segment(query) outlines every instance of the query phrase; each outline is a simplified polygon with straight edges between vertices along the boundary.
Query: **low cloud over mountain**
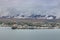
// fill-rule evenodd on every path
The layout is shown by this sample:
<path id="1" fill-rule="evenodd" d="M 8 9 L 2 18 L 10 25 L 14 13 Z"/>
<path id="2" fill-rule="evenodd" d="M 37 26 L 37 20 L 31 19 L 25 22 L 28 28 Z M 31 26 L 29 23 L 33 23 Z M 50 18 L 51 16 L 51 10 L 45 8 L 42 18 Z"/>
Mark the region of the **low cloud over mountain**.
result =
<path id="1" fill-rule="evenodd" d="M 18 16 L 21 17 L 21 15 L 27 16 L 25 17 L 32 15 L 30 14 L 35 14 L 38 15 L 36 14 L 47 15 L 53 15 L 58 17 L 56 18 L 60 18 L 59 14 L 60 16 L 60 0 L 0 0 L 0 17 L 3 16 L 16 16 L 14 17 Z"/>

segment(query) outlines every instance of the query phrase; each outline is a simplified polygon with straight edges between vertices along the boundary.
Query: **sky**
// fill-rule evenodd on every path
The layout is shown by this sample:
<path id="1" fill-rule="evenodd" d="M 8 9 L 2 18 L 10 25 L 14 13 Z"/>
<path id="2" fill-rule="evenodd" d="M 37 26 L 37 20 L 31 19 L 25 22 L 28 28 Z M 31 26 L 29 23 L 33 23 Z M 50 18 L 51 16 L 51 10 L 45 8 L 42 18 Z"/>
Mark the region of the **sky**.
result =
<path id="1" fill-rule="evenodd" d="M 33 13 L 36 14 L 41 14 L 52 15 L 56 15 L 58 19 L 59 16 L 60 18 L 60 0 L 0 0 L 0 16 L 5 15 L 9 15 L 13 14 L 14 15 L 18 14 L 23 15 L 21 14 L 28 15 L 29 15 Z"/>

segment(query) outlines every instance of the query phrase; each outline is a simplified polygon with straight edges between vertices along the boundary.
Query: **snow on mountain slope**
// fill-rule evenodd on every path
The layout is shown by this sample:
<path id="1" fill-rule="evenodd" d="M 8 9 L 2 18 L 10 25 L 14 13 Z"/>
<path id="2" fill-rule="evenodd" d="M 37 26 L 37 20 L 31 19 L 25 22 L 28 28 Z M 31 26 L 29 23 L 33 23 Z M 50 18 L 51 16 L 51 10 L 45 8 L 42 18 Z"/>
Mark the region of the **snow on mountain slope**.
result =
<path id="1" fill-rule="evenodd" d="M 37 16 L 37 14 L 41 15 L 39 14 L 44 15 L 53 15 L 58 17 L 56 18 L 60 18 L 60 0 L 0 0 L 0 17 L 3 16 L 9 16 L 14 17 L 12 16 L 16 17 L 19 16 L 17 17 L 21 17 L 21 15 L 24 15 L 26 17 L 31 15 L 32 14 L 36 14 Z"/>

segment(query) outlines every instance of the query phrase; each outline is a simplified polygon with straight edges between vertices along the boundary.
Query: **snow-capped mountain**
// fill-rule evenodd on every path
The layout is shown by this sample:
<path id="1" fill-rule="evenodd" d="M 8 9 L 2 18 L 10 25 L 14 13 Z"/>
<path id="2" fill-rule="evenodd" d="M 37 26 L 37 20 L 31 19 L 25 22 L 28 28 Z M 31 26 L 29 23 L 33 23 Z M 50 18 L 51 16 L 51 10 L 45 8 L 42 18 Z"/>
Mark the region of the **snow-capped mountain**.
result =
<path id="1" fill-rule="evenodd" d="M 27 18 L 33 14 L 36 15 L 35 17 L 37 16 L 40 17 L 40 15 L 44 15 L 45 16 L 45 15 L 48 16 L 48 15 L 53 15 L 53 16 L 56 16 L 57 19 L 60 18 L 60 0 L 0 0 L 0 17 L 3 17 L 4 18 L 4 17 L 10 17 L 10 18 L 22 18 L 23 16 L 22 15 L 24 15 L 25 18 Z M 22 17 L 21 17 L 22 16 Z"/>
<path id="2" fill-rule="evenodd" d="M 56 17 L 55 15 L 49 15 L 48 14 L 47 15 L 45 13 L 39 13 L 38 11 L 36 12 L 36 10 L 31 11 L 29 9 L 28 10 L 19 10 L 17 8 L 5 8 L 5 9 L 0 9 L 0 17 L 2 17 L 2 18 L 43 18 L 43 19 L 49 18 L 49 17 L 53 17 L 55 19 Z M 31 10 L 32 10 L 32 9 Z M 40 10 L 39 10 L 40 11 Z M 35 11 L 35 12 L 34 12 Z M 48 15 L 48 16 L 47 16 Z"/>

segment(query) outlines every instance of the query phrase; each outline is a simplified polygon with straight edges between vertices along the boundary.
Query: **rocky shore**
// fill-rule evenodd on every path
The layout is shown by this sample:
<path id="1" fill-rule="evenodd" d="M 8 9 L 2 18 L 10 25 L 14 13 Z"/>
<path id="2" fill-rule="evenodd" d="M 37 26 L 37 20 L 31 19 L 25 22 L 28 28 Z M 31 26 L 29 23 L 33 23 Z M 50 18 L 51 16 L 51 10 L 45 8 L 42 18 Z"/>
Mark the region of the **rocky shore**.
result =
<path id="1" fill-rule="evenodd" d="M 22 25 L 24 26 L 15 24 L 14 25 L 10 25 L 0 24 L 0 27 L 11 27 L 13 29 L 60 29 L 60 27 L 58 26 L 54 27 L 50 26 L 46 27 L 48 26 L 34 26 Z"/>

